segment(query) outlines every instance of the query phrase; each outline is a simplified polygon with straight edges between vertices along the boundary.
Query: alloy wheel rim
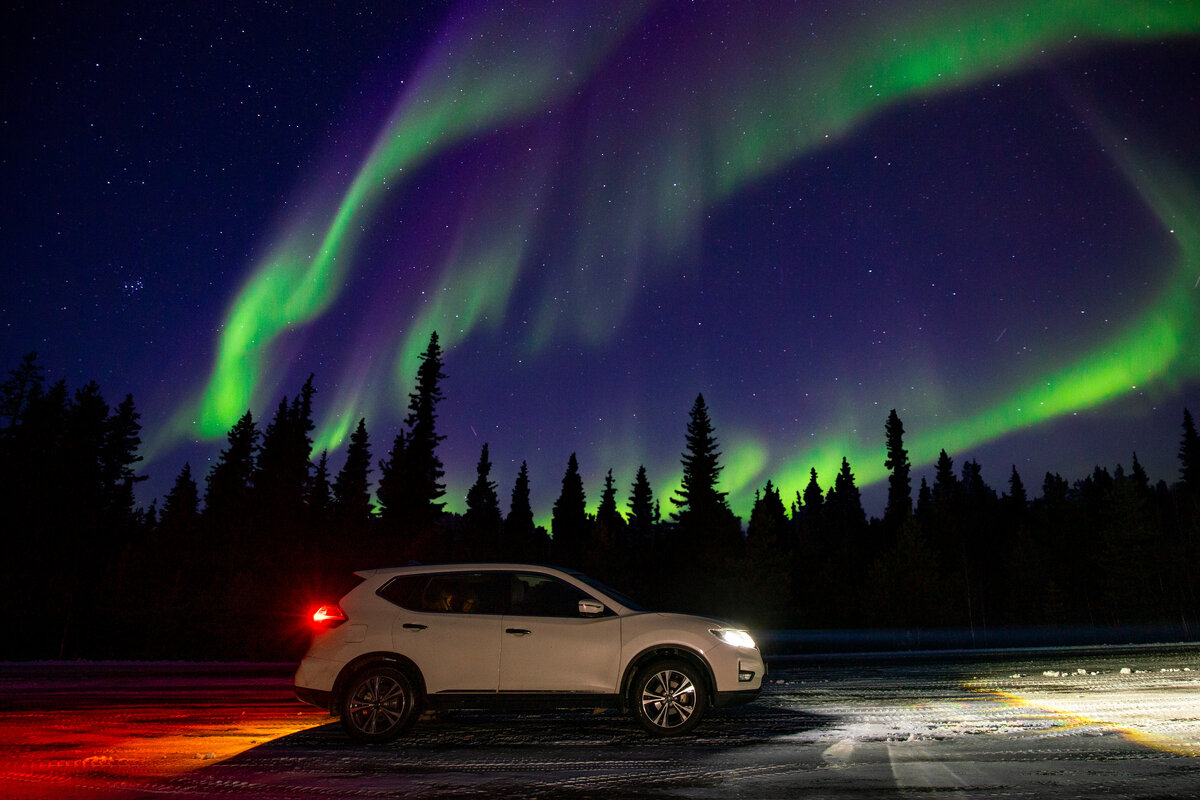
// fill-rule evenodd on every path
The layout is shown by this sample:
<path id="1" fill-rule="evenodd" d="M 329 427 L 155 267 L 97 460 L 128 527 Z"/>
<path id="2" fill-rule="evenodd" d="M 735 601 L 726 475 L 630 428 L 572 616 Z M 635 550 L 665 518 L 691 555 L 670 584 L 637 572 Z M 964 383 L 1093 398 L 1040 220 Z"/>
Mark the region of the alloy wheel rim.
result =
<path id="1" fill-rule="evenodd" d="M 400 683 L 394 679 L 383 676 L 373 676 L 358 687 L 349 704 L 349 713 L 357 728 L 367 734 L 376 734 L 390 729 L 400 722 L 405 711 L 406 701 L 404 690 Z"/>
<path id="2" fill-rule="evenodd" d="M 684 673 L 674 670 L 662 670 L 647 681 L 642 692 L 641 703 L 644 714 L 656 727 L 671 728 L 684 724 L 694 713 L 696 705 L 696 689 L 690 678 Z"/>

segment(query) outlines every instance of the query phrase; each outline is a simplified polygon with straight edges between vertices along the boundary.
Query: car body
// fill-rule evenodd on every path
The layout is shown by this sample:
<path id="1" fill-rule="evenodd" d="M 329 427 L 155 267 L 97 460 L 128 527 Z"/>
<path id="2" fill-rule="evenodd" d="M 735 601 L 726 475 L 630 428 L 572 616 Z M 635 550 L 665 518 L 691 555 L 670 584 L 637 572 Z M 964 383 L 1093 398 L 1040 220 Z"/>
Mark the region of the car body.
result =
<path id="1" fill-rule="evenodd" d="M 294 678 L 297 697 L 341 716 L 346 732 L 359 741 L 384 741 L 401 733 L 424 710 L 451 708 L 509 708 L 614 707 L 631 711 L 645 730 L 654 735 L 678 735 L 692 730 L 709 706 L 720 707 L 752 701 L 760 692 L 766 665 L 747 631 L 716 619 L 682 614 L 648 612 L 624 596 L 575 571 L 530 564 L 456 564 L 356 571 L 362 581 L 335 605 L 324 606 L 313 616 L 318 628 Z"/>

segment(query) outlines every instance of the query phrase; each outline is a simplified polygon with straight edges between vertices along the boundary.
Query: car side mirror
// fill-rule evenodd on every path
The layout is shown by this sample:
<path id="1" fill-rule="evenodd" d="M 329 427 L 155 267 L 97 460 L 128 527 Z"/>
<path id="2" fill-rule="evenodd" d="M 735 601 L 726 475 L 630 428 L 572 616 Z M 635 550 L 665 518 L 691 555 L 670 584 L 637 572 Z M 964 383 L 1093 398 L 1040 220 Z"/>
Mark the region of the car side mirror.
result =
<path id="1" fill-rule="evenodd" d="M 599 616 L 603 614 L 605 610 L 604 604 L 591 599 L 582 599 L 578 601 L 578 611 L 581 616 L 590 617 Z"/>

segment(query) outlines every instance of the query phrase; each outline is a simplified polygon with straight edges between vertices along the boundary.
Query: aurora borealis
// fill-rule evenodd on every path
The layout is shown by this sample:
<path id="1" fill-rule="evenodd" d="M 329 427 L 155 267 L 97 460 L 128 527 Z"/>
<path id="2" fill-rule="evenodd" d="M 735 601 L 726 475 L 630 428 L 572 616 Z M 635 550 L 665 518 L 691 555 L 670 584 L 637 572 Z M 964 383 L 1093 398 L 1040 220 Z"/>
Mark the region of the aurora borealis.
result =
<path id="1" fill-rule="evenodd" d="M 214 11 L 128 6 L 15 11 L 6 26 L 5 241 L 4 357 L 10 369 L 30 349 L 76 384 L 96 378 L 111 399 L 133 391 L 146 427 L 146 467 L 162 488 L 187 458 L 198 471 L 247 407 L 261 420 L 315 373 L 318 445 L 337 463 L 348 431 L 364 416 L 380 458 L 402 420 L 418 355 L 435 329 L 447 353 L 440 425 L 451 507 L 460 507 L 482 444 L 488 442 L 504 507 L 520 461 L 529 461 L 535 508 L 549 510 L 570 453 L 577 452 L 592 505 L 610 467 L 624 495 L 640 463 L 663 501 L 677 480 L 687 412 L 697 392 L 704 392 L 724 451 L 723 487 L 741 514 L 769 478 L 790 498 L 815 466 L 825 488 L 845 455 L 862 487 L 883 478 L 883 422 L 897 408 L 919 476 L 944 448 L 958 461 L 976 458 L 999 490 L 1014 464 L 1031 487 L 1049 470 L 1070 478 L 1138 456 L 1153 479 L 1173 480 L 1182 407 L 1200 410 L 1200 147 L 1189 119 L 1200 98 L 1200 2 L 1044 2 L 962 3 L 460 3 L 426 9 L 370 3 L 324 12 L 255 4 Z"/>

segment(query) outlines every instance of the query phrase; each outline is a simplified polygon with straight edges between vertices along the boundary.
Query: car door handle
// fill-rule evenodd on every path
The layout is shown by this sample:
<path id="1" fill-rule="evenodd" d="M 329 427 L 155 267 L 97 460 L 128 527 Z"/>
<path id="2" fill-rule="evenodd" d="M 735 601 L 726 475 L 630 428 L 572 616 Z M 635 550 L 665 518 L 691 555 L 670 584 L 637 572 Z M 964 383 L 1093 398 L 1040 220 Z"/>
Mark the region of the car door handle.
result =
<path id="1" fill-rule="evenodd" d="M 531 634 L 531 631 L 527 629 L 513 628 L 507 628 L 505 632 L 509 634 L 520 636 L 525 636 Z"/>
<path id="2" fill-rule="evenodd" d="M 414 623 L 404 623 L 402 627 L 407 630 L 411 630 L 416 631 L 424 630 L 428 627 L 426 625 Z"/>

